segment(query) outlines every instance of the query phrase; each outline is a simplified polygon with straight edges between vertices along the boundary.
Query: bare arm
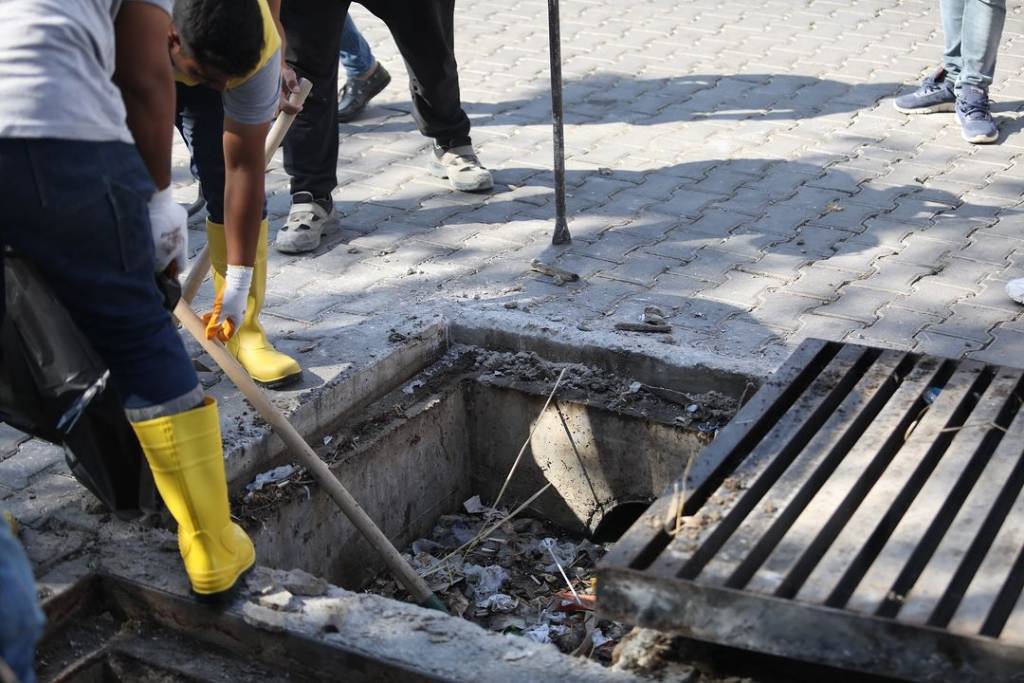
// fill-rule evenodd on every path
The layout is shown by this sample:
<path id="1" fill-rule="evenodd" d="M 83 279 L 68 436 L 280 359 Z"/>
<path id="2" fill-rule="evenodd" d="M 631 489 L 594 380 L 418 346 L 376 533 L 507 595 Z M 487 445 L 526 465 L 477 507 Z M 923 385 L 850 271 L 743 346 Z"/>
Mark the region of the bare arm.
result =
<path id="1" fill-rule="evenodd" d="M 226 116 L 223 142 L 225 165 L 225 228 L 227 244 L 227 264 L 252 266 L 254 262 L 264 201 L 265 157 L 264 144 L 271 122 L 256 124 L 242 124 Z"/>
<path id="2" fill-rule="evenodd" d="M 116 61 L 114 79 L 121 91 L 127 112 L 127 123 L 140 153 L 158 190 L 169 187 L 171 179 L 171 152 L 175 110 L 175 91 L 172 67 L 167 48 L 167 36 L 171 17 L 159 7 L 143 2 L 124 2 L 115 20 Z"/>

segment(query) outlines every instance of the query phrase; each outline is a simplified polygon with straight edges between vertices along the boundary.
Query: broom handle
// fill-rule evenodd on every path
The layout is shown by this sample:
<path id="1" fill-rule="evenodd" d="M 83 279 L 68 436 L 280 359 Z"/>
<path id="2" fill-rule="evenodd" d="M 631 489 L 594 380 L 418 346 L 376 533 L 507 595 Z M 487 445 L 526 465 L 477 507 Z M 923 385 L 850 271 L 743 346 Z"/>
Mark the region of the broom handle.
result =
<path id="1" fill-rule="evenodd" d="M 210 269 L 210 259 L 208 246 L 204 246 L 194 261 L 192 268 L 182 288 L 182 297 L 186 302 L 191 303 Z M 295 119 L 297 115 L 293 114 L 282 113 L 277 118 L 267 136 L 265 143 L 265 166 L 269 164 Z M 299 89 L 291 94 L 288 102 L 301 108 L 312 87 L 312 83 L 304 78 L 299 81 Z"/>
<path id="2" fill-rule="evenodd" d="M 270 402 L 244 369 L 227 351 L 219 341 L 206 339 L 204 324 L 185 301 L 180 300 L 175 310 L 176 317 L 218 364 L 261 416 L 268 422 L 290 450 L 328 493 L 346 516 L 384 560 L 393 574 L 421 604 L 437 599 L 425 582 L 405 560 L 353 497 L 280 411 Z"/>

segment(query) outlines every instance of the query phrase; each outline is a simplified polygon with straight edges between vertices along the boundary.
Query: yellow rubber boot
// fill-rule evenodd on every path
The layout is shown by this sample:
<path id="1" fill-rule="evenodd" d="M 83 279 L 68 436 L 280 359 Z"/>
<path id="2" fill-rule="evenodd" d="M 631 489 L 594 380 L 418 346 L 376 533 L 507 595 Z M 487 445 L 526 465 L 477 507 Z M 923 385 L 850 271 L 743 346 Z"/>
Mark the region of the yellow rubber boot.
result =
<path id="1" fill-rule="evenodd" d="M 178 524 L 178 541 L 186 572 L 195 593 L 205 595 L 220 593 L 231 588 L 242 574 L 255 563 L 255 550 L 250 538 L 230 517 L 218 411 L 214 400 L 207 397 L 201 407 L 178 414 L 132 423 L 153 474 L 156 485 L 167 507 Z"/>
<path id="2" fill-rule="evenodd" d="M 281 388 L 298 381 L 301 377 L 301 368 L 295 360 L 273 348 L 266 336 L 258 318 L 265 300 L 267 272 L 267 245 L 268 225 L 265 218 L 261 223 L 255 263 L 253 269 L 252 281 L 242 324 L 226 345 L 228 350 L 239 362 L 256 382 L 270 389 Z M 218 292 L 223 285 L 227 266 L 227 251 L 224 225 L 207 220 L 207 234 L 215 287 Z"/>

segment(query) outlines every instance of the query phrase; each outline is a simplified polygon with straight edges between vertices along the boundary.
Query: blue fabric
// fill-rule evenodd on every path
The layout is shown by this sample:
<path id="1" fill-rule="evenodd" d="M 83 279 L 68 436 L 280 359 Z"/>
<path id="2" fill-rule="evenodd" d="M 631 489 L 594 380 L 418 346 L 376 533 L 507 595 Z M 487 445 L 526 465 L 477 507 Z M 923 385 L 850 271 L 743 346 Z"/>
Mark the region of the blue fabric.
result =
<path id="1" fill-rule="evenodd" d="M 346 15 L 341 38 L 339 55 L 341 63 L 345 70 L 348 79 L 354 79 L 366 73 L 376 62 L 370 47 L 357 28 L 350 15 Z"/>
<path id="2" fill-rule="evenodd" d="M 987 91 L 993 80 L 997 54 L 1006 15 L 1006 0 L 941 0 L 940 6 L 944 36 L 944 66 L 950 78 L 954 80 L 957 91 L 964 85 L 970 85 Z"/>
<path id="3" fill-rule="evenodd" d="M 225 165 L 223 147 L 224 119 L 225 113 L 221 93 L 203 85 L 192 86 L 176 83 L 176 125 L 191 154 L 190 172 L 200 183 L 210 221 L 224 224 Z M 266 203 L 264 198 L 263 216 L 266 217 Z"/>
<path id="4" fill-rule="evenodd" d="M 111 379 L 128 410 L 160 405 L 194 390 L 199 381 L 156 285 L 148 202 L 155 188 L 134 145 L 117 142 L 95 142 L 43 139 L 4 139 L 0 141 L 0 204 L 5 209 L 0 224 L 0 243 L 10 246 L 35 264 L 83 334 L 110 369 Z"/>
<path id="5" fill-rule="evenodd" d="M 29 563 L 21 546 L 11 533 L 6 522 L 0 519 L 0 656 L 22 683 L 34 683 L 36 679 L 34 671 L 34 648 L 41 635 L 45 621 L 44 616 L 37 603 L 35 584 Z"/>

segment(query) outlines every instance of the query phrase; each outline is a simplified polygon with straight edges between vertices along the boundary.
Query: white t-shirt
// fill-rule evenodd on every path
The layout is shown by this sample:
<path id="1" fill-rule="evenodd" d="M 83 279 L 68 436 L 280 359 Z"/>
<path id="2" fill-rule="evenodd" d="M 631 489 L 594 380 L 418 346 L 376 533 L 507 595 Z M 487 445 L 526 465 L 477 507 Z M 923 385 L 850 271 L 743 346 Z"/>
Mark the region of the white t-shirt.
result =
<path id="1" fill-rule="evenodd" d="M 123 0 L 0 0 L 0 138 L 51 138 L 90 141 L 118 141 L 132 143 L 133 139 L 126 125 L 126 114 L 120 91 L 112 81 L 115 65 L 114 20 Z M 125 0 L 147 2 L 162 8 L 170 15 L 173 0 Z"/>

